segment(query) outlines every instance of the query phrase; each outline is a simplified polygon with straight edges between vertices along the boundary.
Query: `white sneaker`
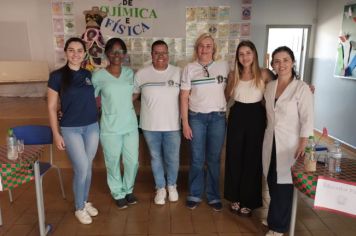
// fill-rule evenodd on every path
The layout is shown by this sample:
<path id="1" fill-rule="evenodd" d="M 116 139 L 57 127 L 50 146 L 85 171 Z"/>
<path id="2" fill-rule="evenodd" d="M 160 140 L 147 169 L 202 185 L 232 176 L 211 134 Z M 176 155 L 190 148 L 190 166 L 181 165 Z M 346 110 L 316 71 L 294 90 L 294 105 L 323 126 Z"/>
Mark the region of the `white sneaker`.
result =
<path id="1" fill-rule="evenodd" d="M 85 209 L 81 210 L 79 210 L 75 211 L 75 215 L 78 220 L 83 224 L 90 224 L 92 223 L 92 219 L 91 217 Z"/>
<path id="2" fill-rule="evenodd" d="M 157 190 L 156 195 L 154 199 L 154 203 L 158 205 L 163 205 L 165 204 L 166 194 L 167 196 L 166 190 L 165 188 L 161 188 Z"/>
<path id="3" fill-rule="evenodd" d="M 84 208 L 91 217 L 96 216 L 98 215 L 98 211 L 94 206 L 93 208 L 92 203 L 89 202 L 85 202 L 85 206 Z"/>
<path id="4" fill-rule="evenodd" d="M 169 200 L 170 202 L 174 202 L 178 201 L 179 196 L 178 195 L 177 188 L 176 190 L 176 185 L 171 185 L 173 186 L 168 186 L 168 190 Z"/>
<path id="5" fill-rule="evenodd" d="M 265 236 L 283 236 L 283 233 L 279 233 L 272 230 L 269 230 L 266 234 Z"/>

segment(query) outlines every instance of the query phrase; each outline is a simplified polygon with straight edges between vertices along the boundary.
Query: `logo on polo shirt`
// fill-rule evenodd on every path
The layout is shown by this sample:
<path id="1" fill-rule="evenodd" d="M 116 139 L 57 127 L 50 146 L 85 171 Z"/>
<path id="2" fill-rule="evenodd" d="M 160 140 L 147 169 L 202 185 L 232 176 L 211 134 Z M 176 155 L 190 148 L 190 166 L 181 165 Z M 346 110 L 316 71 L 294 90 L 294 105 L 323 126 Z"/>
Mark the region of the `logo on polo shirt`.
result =
<path id="1" fill-rule="evenodd" d="M 167 83 L 168 87 L 179 87 L 179 83 L 174 82 L 174 80 L 168 80 Z"/>
<path id="2" fill-rule="evenodd" d="M 174 87 L 174 81 L 173 80 L 169 80 L 168 82 L 168 86 L 172 87 L 173 85 Z"/>
<path id="3" fill-rule="evenodd" d="M 226 82 L 226 77 L 225 79 L 222 75 L 218 75 L 216 78 L 218 84 L 220 84 L 224 82 L 225 80 Z"/>
<path id="4" fill-rule="evenodd" d="M 85 81 L 86 85 L 92 85 L 92 84 L 91 80 L 87 77 L 86 76 Z"/>

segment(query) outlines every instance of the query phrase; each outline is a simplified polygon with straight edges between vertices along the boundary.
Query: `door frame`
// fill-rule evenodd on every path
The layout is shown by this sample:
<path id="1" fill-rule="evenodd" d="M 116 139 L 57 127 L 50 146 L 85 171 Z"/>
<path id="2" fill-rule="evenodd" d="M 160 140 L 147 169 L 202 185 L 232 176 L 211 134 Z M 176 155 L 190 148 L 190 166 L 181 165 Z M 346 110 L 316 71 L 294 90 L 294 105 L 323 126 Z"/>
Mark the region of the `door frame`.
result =
<path id="1" fill-rule="evenodd" d="M 308 71 L 307 68 L 309 69 L 308 67 L 307 60 L 309 57 L 309 51 L 310 45 L 311 31 L 312 25 L 292 24 L 287 24 L 283 25 L 277 24 L 269 24 L 267 25 L 266 26 L 266 35 L 264 53 L 264 64 L 266 63 L 266 59 L 268 47 L 269 29 L 274 28 L 302 28 L 302 29 L 306 28 L 308 29 L 308 33 L 306 37 L 306 48 L 304 48 L 305 54 L 305 58 L 301 57 L 304 61 L 303 62 L 303 73 L 302 75 L 298 75 L 304 80 L 310 80 L 310 78 L 306 78 L 306 72 Z"/>

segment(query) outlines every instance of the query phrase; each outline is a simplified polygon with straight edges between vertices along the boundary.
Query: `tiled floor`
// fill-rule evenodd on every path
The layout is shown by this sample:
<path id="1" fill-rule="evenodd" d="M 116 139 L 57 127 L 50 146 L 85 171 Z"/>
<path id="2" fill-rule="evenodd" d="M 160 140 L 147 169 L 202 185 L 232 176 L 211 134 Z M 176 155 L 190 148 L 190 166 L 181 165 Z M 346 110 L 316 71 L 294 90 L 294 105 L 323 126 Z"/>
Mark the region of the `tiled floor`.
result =
<path id="1" fill-rule="evenodd" d="M 142 165 L 139 170 L 135 187 L 135 193 L 139 200 L 138 204 L 123 210 L 119 210 L 110 196 L 106 181 L 105 169 L 99 168 L 94 169 L 90 199 L 101 213 L 96 217 L 91 225 L 82 225 L 78 223 L 73 214 L 73 195 L 71 189 L 72 170 L 68 168 L 63 169 L 67 199 L 62 199 L 55 171 L 50 171 L 44 178 L 44 190 L 46 214 L 46 221 L 53 226 L 52 235 L 129 235 L 182 236 L 186 235 L 217 236 L 264 235 L 267 229 L 261 225 L 261 219 L 266 218 L 268 201 L 268 193 L 265 189 L 264 206 L 254 212 L 253 218 L 242 218 L 229 212 L 228 203 L 224 201 L 224 208 L 222 212 L 215 212 L 204 202 L 194 210 L 187 209 L 184 204 L 187 188 L 187 166 L 182 166 L 179 175 L 178 188 L 180 192 L 180 200 L 176 203 L 168 203 L 162 206 L 153 205 L 154 187 L 152 174 L 149 165 Z M 4 224 L 0 229 L 0 235 L 38 235 L 38 227 L 34 183 L 30 182 L 14 190 L 14 202 L 10 205 L 7 192 L 0 192 L 0 203 Z M 356 235 L 356 219 L 346 217 L 312 209 L 312 201 L 301 195 L 298 201 L 298 208 L 296 230 L 296 235 Z M 18 99 L 11 106 L 0 98 L 0 137 L 4 137 L 4 130 L 10 125 L 23 123 L 27 121 L 31 123 L 42 123 L 46 120 L 44 111 L 36 107 L 32 109 L 27 106 L 22 109 L 21 104 L 22 99 Z M 10 112 L 21 113 L 25 108 L 27 116 L 14 117 Z M 39 106 L 36 101 L 33 106 Z M 38 115 L 28 115 L 32 112 Z"/>

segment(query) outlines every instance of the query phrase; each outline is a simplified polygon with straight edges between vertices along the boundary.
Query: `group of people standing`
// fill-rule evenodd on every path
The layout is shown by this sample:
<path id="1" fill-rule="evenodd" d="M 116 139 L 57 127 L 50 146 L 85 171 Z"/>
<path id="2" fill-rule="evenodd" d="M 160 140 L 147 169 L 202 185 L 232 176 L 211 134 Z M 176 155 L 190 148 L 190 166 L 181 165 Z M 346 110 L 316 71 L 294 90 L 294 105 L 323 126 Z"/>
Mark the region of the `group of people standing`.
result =
<path id="1" fill-rule="evenodd" d="M 262 172 L 267 179 L 271 198 L 267 221 L 270 230 L 266 235 L 280 235 L 288 230 L 289 226 L 293 188 L 290 171 L 290 167 L 299 156 L 303 155 L 307 137 L 313 133 L 313 98 L 309 87 L 297 78 L 293 65 L 295 61 L 293 53 L 288 47 L 279 47 L 273 52 L 271 64 L 276 74 L 276 79 L 272 81 L 272 77 L 268 70 L 259 68 L 257 50 L 251 41 L 242 41 L 237 47 L 234 70 L 230 72 L 226 61 L 216 61 L 217 48 L 213 37 L 207 33 L 198 37 L 195 43 L 193 61 L 185 66 L 182 73 L 179 68 L 169 64 L 168 45 L 162 40 L 155 41 L 151 48 L 152 64 L 141 69 L 135 75 L 131 69 L 122 65 L 122 61 L 127 51 L 125 43 L 120 38 L 112 38 L 106 44 L 105 53 L 110 65 L 91 74 L 80 67 L 85 55 L 85 44 L 78 38 L 72 38 L 67 41 L 64 49 L 68 61 L 65 66 L 51 73 L 48 85 L 48 109 L 55 145 L 61 150 L 66 150 L 74 169 L 73 188 L 76 208 L 75 215 L 82 224 L 89 224 L 99 212 L 88 200 L 92 163 L 100 139 L 107 169 L 107 181 L 113 198 L 120 209 L 137 202 L 133 189 L 138 166 L 138 124 L 132 101 L 141 97 L 140 123 L 151 157 L 151 165 L 156 187 L 155 204 L 164 205 L 168 196 L 168 200 L 174 202 L 178 200 L 177 182 L 181 136 L 181 126 L 184 137 L 190 141 L 191 153 L 188 192 L 186 206 L 191 209 L 197 208 L 205 193 L 208 204 L 216 211 L 222 210 L 219 182 L 220 174 L 221 153 L 226 135 L 226 152 L 224 197 L 231 202 L 229 209 L 240 216 L 250 216 L 253 210 L 262 206 Z M 99 130 L 95 96 L 101 96 L 101 114 Z M 226 117 L 227 103 L 230 99 L 234 101 L 230 111 L 226 128 Z M 59 100 L 63 116 L 59 123 L 56 115 Z M 120 159 L 122 155 L 124 168 L 121 174 Z"/>

